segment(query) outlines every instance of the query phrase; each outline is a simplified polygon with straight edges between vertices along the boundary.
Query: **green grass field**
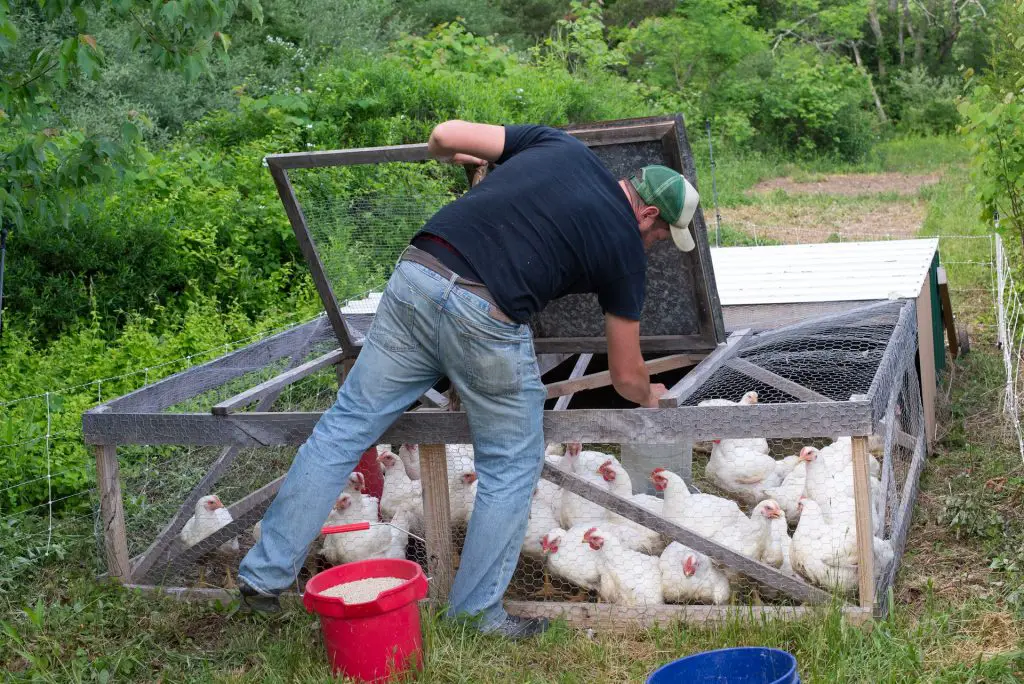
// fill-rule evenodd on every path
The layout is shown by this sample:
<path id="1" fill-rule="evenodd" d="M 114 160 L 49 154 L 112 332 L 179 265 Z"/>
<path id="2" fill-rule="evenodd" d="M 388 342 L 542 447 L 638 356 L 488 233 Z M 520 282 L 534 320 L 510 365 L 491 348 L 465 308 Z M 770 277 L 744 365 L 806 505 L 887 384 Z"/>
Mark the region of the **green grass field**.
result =
<path id="1" fill-rule="evenodd" d="M 861 627 L 850 626 L 831 608 L 797 622 L 738 621 L 711 629 L 682 625 L 627 634 L 586 634 L 559 624 L 537 641 L 513 644 L 425 615 L 427 662 L 420 682 L 638 682 L 659 664 L 699 650 L 740 645 L 764 645 L 787 649 L 796 655 L 804 682 L 1020 682 L 1024 676 L 1024 476 L 1015 438 L 1003 427 L 999 414 L 1003 364 L 994 339 L 988 270 L 970 263 L 983 258 L 988 249 L 986 240 L 944 240 L 943 259 L 948 261 L 960 324 L 972 329 L 972 351 L 943 377 L 940 394 L 941 440 L 926 469 L 905 560 L 894 590 L 895 609 L 888 619 Z M 79 542 L 63 545 L 63 557 L 34 560 L 16 579 L 0 584 L 0 669 L 13 681 L 330 682 L 315 618 L 296 608 L 270 619 L 237 614 L 233 606 L 187 603 L 145 596 L 95 581 L 95 548 L 88 519 L 80 523 Z M 716 158 L 721 206 L 757 205 L 760 200 L 744 193 L 757 182 L 782 175 L 810 181 L 824 173 L 899 172 L 944 172 L 943 180 L 912 198 L 924 204 L 923 235 L 984 235 L 987 231 L 967 188 L 962 149 L 947 139 L 884 142 L 865 165 L 841 168 L 824 161 L 795 165 L 722 151 Z M 783 205 L 833 201 L 774 193 L 770 202 Z M 905 200 L 885 196 L 869 202 L 888 203 Z"/>

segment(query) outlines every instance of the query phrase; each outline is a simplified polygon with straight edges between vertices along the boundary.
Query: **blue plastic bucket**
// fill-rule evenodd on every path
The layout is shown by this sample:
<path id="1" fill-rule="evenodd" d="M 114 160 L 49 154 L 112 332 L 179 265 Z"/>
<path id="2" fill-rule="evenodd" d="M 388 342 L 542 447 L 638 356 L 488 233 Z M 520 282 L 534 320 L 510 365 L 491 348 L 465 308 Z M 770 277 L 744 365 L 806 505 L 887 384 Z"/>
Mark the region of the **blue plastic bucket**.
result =
<path id="1" fill-rule="evenodd" d="M 755 647 L 740 647 L 704 652 L 671 662 L 654 671 L 647 679 L 647 684 L 699 684 L 703 683 L 728 684 L 800 684 L 795 657 L 789 653 L 778 649 Z"/>

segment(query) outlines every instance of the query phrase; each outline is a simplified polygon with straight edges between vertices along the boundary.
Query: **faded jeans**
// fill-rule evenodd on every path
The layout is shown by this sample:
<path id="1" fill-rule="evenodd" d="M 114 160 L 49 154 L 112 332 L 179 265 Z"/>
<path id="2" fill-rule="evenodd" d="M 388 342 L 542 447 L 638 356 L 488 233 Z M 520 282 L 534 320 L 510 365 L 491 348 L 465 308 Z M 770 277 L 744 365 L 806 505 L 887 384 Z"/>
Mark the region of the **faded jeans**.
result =
<path id="1" fill-rule="evenodd" d="M 390 279 L 361 352 L 330 409 L 321 417 L 309 439 L 300 447 L 279 492 L 262 521 L 261 540 L 242 560 L 238 577 L 261 593 L 276 594 L 292 584 L 311 544 L 364 451 L 377 442 L 391 423 L 444 375 L 458 389 L 472 432 L 478 489 L 460 563 L 449 598 L 449 616 L 479 616 L 481 630 L 497 627 L 506 617 L 501 600 L 515 569 L 528 520 L 531 496 L 542 469 L 544 448 L 542 426 L 544 394 L 529 327 L 494 319 L 488 302 L 419 264 L 402 261 Z"/>

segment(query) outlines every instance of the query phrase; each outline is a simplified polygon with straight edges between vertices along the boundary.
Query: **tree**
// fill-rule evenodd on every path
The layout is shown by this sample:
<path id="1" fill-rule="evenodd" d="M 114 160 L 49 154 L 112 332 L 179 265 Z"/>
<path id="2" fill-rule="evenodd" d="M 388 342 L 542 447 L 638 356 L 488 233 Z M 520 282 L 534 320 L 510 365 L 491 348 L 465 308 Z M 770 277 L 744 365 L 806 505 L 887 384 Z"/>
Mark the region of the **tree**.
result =
<path id="1" fill-rule="evenodd" d="M 96 12 L 106 7 L 130 22 L 134 49 L 147 55 L 155 66 L 180 72 L 193 81 L 207 72 L 209 59 L 217 52 L 226 52 L 231 40 L 223 30 L 242 5 L 257 22 L 262 18 L 259 0 L 73 0 L 0 0 L 0 219 L 21 227 L 29 216 L 35 222 L 57 226 L 66 221 L 70 213 L 85 210 L 76 195 L 91 184 L 128 173 L 146 154 L 140 140 L 141 119 L 126 118 L 112 135 L 69 127 L 55 106 L 55 95 L 80 80 L 101 78 L 106 65 L 103 49 L 91 31 Z M 43 33 L 34 29 L 45 23 L 56 26 L 56 33 Z"/>

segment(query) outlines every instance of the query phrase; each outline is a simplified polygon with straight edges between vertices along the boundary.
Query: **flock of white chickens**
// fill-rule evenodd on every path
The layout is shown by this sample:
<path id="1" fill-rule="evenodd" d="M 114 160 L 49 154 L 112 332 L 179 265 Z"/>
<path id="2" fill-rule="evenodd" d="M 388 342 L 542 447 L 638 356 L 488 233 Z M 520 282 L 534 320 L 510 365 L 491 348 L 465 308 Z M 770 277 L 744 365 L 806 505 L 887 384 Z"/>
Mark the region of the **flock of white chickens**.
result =
<path id="1" fill-rule="evenodd" d="M 612 454 L 583 450 L 581 444 L 549 445 L 545 458 L 551 463 L 728 548 L 830 590 L 848 592 L 858 587 L 858 569 L 851 438 L 841 437 L 825 448 L 804 447 L 799 453 L 776 461 L 763 438 L 715 440 L 704 475 L 731 499 L 692 491 L 678 474 L 659 467 L 651 473 L 651 482 L 664 498 L 634 492 L 628 473 Z M 725 604 L 741 582 L 739 574 L 676 541 L 668 544 L 661 535 L 542 479 L 535 490 L 521 553 L 543 566 L 544 584 L 539 595 L 554 595 L 551 575 L 584 591 L 596 591 L 603 601 L 636 607 L 671 602 Z M 355 471 L 324 524 L 388 521 L 363 531 L 329 535 L 321 541 L 320 554 L 332 565 L 370 558 L 405 558 L 409 534 L 420 532 L 423 518 L 418 446 L 405 444 L 395 454 L 388 445 L 379 445 L 377 460 L 385 474 L 381 500 L 364 494 L 363 476 Z M 447 445 L 452 527 L 464 529 L 471 517 L 477 485 L 471 445 Z M 180 537 L 188 547 L 232 520 L 214 495 L 201 499 Z M 894 558 L 890 542 L 879 538 L 884 522 L 885 495 L 879 482 L 879 463 L 870 455 L 873 532 L 876 575 L 881 574 Z M 747 392 L 737 404 L 756 404 L 757 392 Z M 700 405 L 734 404 L 717 398 Z M 252 532 L 259 539 L 259 522 Z M 751 508 L 748 516 L 738 504 Z"/>

